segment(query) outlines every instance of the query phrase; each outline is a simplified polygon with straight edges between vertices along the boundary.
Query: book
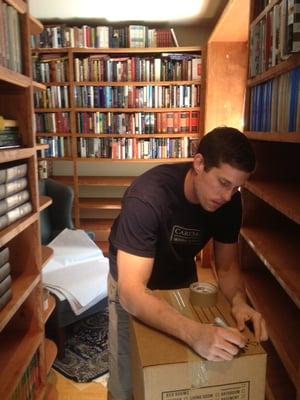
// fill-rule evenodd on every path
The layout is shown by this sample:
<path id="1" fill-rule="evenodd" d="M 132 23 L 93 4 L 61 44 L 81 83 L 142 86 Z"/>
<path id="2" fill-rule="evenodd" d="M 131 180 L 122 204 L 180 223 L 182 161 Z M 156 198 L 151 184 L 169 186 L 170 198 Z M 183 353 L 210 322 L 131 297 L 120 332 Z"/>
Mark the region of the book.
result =
<path id="1" fill-rule="evenodd" d="M 7 129 L 12 129 L 13 127 L 13 130 L 17 131 L 18 126 L 18 122 L 16 120 L 6 119 L 2 116 L 0 114 L 0 132 L 5 131 Z"/>
<path id="2" fill-rule="evenodd" d="M 22 178 L 22 177 L 26 176 L 27 172 L 27 163 L 22 164 L 0 170 L 0 184 L 7 182 L 10 182 L 16 179 Z"/>
<path id="3" fill-rule="evenodd" d="M 2 310 L 7 303 L 11 300 L 12 296 L 12 291 L 10 287 L 6 292 L 1 295 L 3 296 L 0 296 L 0 310 Z"/>
<path id="4" fill-rule="evenodd" d="M 29 198 L 29 191 L 27 190 L 23 190 L 10 196 L 2 200 L 0 200 L 0 215 L 2 215 L 8 211 L 22 204 L 28 200 Z"/>
<path id="5" fill-rule="evenodd" d="M 8 262 L 9 260 L 9 249 L 10 248 L 7 247 L 3 248 L 0 252 L 0 266 L 1 266 Z"/>
<path id="6" fill-rule="evenodd" d="M 12 210 L 1 216 L 0 217 L 0 229 L 2 229 L 28 214 L 32 211 L 32 206 L 30 202 L 27 202 L 17 207 Z"/>
<path id="7" fill-rule="evenodd" d="M 6 278 L 10 273 L 11 269 L 10 267 L 10 263 L 8 262 L 7 261 L 4 265 L 0 266 L 0 282 Z"/>
<path id="8" fill-rule="evenodd" d="M 22 179 L 17 179 L 17 180 L 6 183 L 0 184 L 0 200 L 6 198 L 11 195 L 13 194 L 21 191 L 27 187 L 28 182 L 27 178 L 20 178 Z"/>
<path id="9" fill-rule="evenodd" d="M 1 296 L 11 287 L 12 279 L 10 274 L 9 274 L 1 281 L 0 282 L 0 296 Z"/>
<path id="10" fill-rule="evenodd" d="M 174 43 L 175 46 L 178 47 L 179 47 L 179 45 L 175 32 L 173 28 L 170 28 L 170 30 Z"/>

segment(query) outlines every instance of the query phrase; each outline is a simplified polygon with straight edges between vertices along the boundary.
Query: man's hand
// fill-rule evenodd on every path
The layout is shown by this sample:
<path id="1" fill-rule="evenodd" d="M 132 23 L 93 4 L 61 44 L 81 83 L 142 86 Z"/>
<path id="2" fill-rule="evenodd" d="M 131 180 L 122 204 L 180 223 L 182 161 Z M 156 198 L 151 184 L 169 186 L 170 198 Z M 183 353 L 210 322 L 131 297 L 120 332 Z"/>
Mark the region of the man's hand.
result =
<path id="1" fill-rule="evenodd" d="M 266 324 L 260 313 L 255 310 L 245 302 L 238 302 L 237 304 L 233 304 L 232 313 L 237 323 L 239 331 L 244 331 L 246 321 L 252 321 L 254 330 L 255 338 L 258 342 L 268 340 L 268 335 L 267 331 Z"/>
<path id="2" fill-rule="evenodd" d="M 190 331 L 189 332 L 190 336 L 188 343 L 195 352 L 210 361 L 219 361 L 232 360 L 234 356 L 238 353 L 239 349 L 244 347 L 246 339 L 237 329 L 231 328 L 222 328 L 207 324 L 202 324 L 192 321 L 194 322 L 193 327 L 189 326 Z"/>

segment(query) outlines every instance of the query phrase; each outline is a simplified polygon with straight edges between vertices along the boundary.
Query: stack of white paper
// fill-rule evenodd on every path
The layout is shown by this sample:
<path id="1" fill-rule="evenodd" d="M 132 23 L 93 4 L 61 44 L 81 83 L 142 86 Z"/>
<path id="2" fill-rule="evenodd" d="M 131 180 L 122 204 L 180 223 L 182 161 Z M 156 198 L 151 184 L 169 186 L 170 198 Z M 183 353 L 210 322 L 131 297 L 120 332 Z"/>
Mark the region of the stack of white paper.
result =
<path id="1" fill-rule="evenodd" d="M 107 278 L 109 267 L 108 259 L 104 257 L 102 252 L 83 230 L 64 229 L 48 246 L 54 250 L 54 257 L 47 263 L 43 269 L 43 283 L 50 291 L 54 293 L 61 299 L 66 298 L 75 314 L 79 315 L 107 296 Z"/>

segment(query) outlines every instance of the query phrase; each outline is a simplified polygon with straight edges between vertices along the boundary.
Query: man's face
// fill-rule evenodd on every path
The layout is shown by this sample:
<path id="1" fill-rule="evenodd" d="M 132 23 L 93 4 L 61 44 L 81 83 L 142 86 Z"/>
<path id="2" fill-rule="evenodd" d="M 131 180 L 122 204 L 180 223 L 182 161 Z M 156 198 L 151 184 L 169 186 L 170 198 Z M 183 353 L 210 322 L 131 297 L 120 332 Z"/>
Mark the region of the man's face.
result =
<path id="1" fill-rule="evenodd" d="M 237 169 L 227 164 L 221 164 L 220 167 L 213 167 L 207 173 L 204 169 L 203 165 L 197 172 L 194 182 L 194 189 L 198 200 L 202 206 L 206 211 L 213 212 L 229 201 L 234 194 L 240 187 L 244 185 L 250 174 L 246 172 Z"/>

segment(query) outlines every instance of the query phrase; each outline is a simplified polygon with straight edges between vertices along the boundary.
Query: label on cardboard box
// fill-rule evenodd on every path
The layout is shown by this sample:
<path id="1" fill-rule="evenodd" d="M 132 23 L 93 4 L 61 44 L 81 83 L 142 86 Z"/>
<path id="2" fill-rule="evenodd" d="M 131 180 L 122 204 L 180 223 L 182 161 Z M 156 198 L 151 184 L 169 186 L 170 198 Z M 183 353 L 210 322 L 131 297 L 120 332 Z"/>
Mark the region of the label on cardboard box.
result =
<path id="1" fill-rule="evenodd" d="M 249 400 L 249 391 L 250 385 L 249 381 L 245 382 L 235 382 L 231 384 L 218 385 L 201 388 L 201 393 L 199 389 L 191 389 L 170 391 L 162 393 L 162 400 Z"/>

